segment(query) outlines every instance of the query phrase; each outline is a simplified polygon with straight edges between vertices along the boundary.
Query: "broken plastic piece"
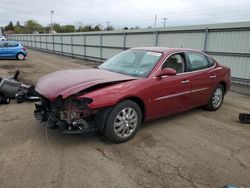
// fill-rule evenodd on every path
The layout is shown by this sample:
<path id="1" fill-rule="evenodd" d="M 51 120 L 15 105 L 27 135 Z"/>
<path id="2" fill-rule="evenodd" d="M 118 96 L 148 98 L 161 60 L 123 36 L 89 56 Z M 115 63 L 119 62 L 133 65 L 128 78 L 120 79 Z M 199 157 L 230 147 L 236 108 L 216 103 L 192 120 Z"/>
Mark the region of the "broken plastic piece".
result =
<path id="1" fill-rule="evenodd" d="M 249 123 L 250 125 L 250 114 L 244 113 L 240 113 L 239 115 L 239 119 L 241 123 Z"/>

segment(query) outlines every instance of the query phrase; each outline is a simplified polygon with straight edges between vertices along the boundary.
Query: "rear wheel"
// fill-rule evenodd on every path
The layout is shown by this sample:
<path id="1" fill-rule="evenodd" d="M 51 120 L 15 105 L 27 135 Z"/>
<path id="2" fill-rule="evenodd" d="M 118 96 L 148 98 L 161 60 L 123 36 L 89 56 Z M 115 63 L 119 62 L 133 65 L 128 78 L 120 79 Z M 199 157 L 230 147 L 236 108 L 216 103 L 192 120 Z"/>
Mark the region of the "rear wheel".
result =
<path id="1" fill-rule="evenodd" d="M 205 107 L 207 109 L 211 111 L 215 111 L 220 108 L 221 105 L 223 101 L 224 97 L 225 89 L 223 85 L 219 84 L 215 89 L 213 92 L 211 97 L 209 101 Z"/>
<path id="2" fill-rule="evenodd" d="M 134 102 L 130 100 L 125 100 L 115 106 L 111 111 L 107 119 L 105 126 L 104 132 L 105 136 L 109 138 L 112 142 L 114 142 L 118 143 L 127 141 L 131 139 L 137 132 L 140 127 L 142 119 L 142 115 L 140 107 Z"/>
<path id="3" fill-rule="evenodd" d="M 20 60 L 24 60 L 25 58 L 24 54 L 22 53 L 18 53 L 17 55 L 17 59 Z"/>

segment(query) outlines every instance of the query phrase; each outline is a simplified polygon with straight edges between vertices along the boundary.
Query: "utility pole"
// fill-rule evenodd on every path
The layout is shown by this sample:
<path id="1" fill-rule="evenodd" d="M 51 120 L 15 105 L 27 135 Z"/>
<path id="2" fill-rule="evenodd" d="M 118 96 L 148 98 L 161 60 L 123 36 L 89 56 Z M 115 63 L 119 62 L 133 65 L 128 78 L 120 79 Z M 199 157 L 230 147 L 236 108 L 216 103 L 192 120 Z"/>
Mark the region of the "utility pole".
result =
<path id="1" fill-rule="evenodd" d="M 53 17 L 54 11 L 53 10 L 49 11 L 51 12 L 51 34 L 53 31 Z"/>
<path id="2" fill-rule="evenodd" d="M 166 20 L 168 20 L 168 19 L 164 17 L 165 18 L 162 18 L 164 22 L 164 29 L 166 26 Z"/>
<path id="3" fill-rule="evenodd" d="M 155 15 L 155 16 L 154 28 L 156 28 L 157 20 L 157 15 Z"/>
<path id="4" fill-rule="evenodd" d="M 109 25 L 110 22 L 109 21 L 106 22 L 107 26 L 107 31 L 109 27 Z"/>

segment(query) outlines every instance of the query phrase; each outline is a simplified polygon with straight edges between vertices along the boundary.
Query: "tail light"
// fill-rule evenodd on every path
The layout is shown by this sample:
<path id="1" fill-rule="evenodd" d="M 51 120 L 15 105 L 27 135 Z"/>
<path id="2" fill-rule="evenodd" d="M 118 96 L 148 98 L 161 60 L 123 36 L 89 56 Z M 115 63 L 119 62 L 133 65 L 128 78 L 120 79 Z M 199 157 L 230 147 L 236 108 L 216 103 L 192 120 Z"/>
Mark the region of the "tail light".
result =
<path id="1" fill-rule="evenodd" d="M 22 50 L 26 51 L 26 48 L 24 47 L 23 46 Z"/>

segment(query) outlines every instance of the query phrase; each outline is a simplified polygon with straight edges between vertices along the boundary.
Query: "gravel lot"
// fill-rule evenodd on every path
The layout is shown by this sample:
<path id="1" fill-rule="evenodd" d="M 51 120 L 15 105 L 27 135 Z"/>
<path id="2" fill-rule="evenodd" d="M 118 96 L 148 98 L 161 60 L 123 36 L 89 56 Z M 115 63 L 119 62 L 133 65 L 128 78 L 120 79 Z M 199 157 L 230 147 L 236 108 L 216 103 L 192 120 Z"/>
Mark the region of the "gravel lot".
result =
<path id="1" fill-rule="evenodd" d="M 209 112 L 202 109 L 197 109 L 176 115 L 145 123 L 133 140 L 122 144 L 112 144 L 100 135 L 64 135 L 54 130 L 48 130 L 34 119 L 33 115 L 34 105 L 29 103 L 16 104 L 14 100 L 10 105 L 0 105 L 0 187 L 58 187 L 148 187 L 195 187 L 199 188 L 208 187 L 221 187 L 226 184 L 241 185 L 245 187 L 250 187 L 250 124 L 239 124 L 238 119 L 238 112 L 250 112 L 250 96 L 229 91 L 221 108 L 216 112 Z M 90 68 L 91 62 L 30 50 L 28 60 L 23 62 L 12 60 L 0 60 L 0 75 L 5 76 L 19 69 L 23 80 L 35 83 L 37 79 L 46 74 L 60 69 L 71 68 Z"/>

